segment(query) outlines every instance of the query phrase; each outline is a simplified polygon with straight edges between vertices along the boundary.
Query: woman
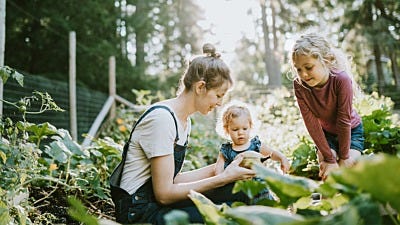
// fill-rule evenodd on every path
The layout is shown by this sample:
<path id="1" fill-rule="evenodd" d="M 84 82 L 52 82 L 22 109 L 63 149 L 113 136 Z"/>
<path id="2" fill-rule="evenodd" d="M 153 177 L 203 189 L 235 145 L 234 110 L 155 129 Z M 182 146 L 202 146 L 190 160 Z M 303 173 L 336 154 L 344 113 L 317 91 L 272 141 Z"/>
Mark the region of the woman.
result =
<path id="1" fill-rule="evenodd" d="M 254 171 L 238 166 L 242 159 L 238 157 L 223 173 L 215 175 L 214 164 L 194 171 L 180 172 L 186 151 L 186 147 L 191 128 L 190 116 L 196 112 L 206 115 L 216 107 L 221 105 L 222 99 L 233 83 L 229 69 L 220 58 L 220 54 L 216 53 L 214 46 L 206 43 L 203 47 L 203 55 L 195 57 L 190 63 L 181 80 L 180 90 L 177 97 L 156 103 L 148 110 L 142 116 L 135 125 L 128 143 L 125 147 L 121 165 L 115 170 L 111 178 L 112 194 L 116 209 L 117 222 L 126 223 L 140 222 L 156 224 L 164 224 L 163 216 L 173 209 L 179 209 L 189 213 L 190 223 L 203 223 L 202 217 L 195 206 L 188 198 L 189 191 L 193 190 L 204 194 L 216 203 L 239 201 L 247 201 L 246 197 L 242 193 L 228 196 L 218 196 L 218 192 L 215 188 L 230 189 L 235 181 L 247 179 L 254 177 Z"/>

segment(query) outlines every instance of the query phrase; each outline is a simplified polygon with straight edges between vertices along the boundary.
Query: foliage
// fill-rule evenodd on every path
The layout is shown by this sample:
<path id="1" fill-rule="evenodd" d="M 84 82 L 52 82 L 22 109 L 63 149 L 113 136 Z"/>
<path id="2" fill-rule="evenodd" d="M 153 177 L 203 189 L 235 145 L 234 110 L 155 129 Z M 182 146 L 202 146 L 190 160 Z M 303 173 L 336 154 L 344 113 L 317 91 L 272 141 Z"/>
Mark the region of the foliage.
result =
<path id="1" fill-rule="evenodd" d="M 151 90 L 155 92 L 161 90 L 166 93 L 170 91 L 170 87 L 174 87 L 183 71 L 185 60 L 189 54 L 197 54 L 201 45 L 198 41 L 203 37 L 203 32 L 198 23 L 201 12 L 193 1 L 174 0 L 170 1 L 163 0 L 131 1 L 119 0 L 102 2 L 97 0 L 84 4 L 76 0 L 71 0 L 62 4 L 54 4 L 52 0 L 30 1 L 14 0 L 6 2 L 6 34 L 5 64 L 10 65 L 18 70 L 59 80 L 67 80 L 68 69 L 68 52 L 69 44 L 68 33 L 72 31 L 76 32 L 76 64 L 77 82 L 98 91 L 107 92 L 108 86 L 109 56 L 115 56 L 116 60 L 117 88 L 120 95 L 126 98 L 132 97 L 130 90 L 134 88 Z"/>
<path id="2" fill-rule="evenodd" d="M 310 140 L 304 138 L 299 144 L 298 146 L 294 148 L 292 155 L 292 159 L 291 168 L 289 172 L 290 174 L 294 174 L 298 176 L 307 177 L 312 179 L 317 180 L 320 178 L 318 177 L 319 171 L 319 166 L 315 152 L 315 148 L 313 148 L 311 143 Z"/>
<path id="3" fill-rule="evenodd" d="M 392 175 L 386 171 L 397 171 L 400 167 L 400 159 L 386 154 L 379 154 L 372 157 L 365 156 L 354 168 L 341 168 L 333 173 L 325 183 L 317 182 L 307 178 L 281 175 L 269 169 L 259 165 L 253 165 L 258 177 L 265 179 L 268 187 L 275 192 L 278 198 L 277 205 L 284 209 L 272 208 L 268 206 L 249 206 L 229 207 L 225 205 L 219 206 L 214 204 L 204 196 L 196 192 L 191 192 L 190 197 L 199 209 L 208 225 L 209 224 L 239 224 L 308 224 L 360 224 L 382 224 L 384 214 L 379 209 L 393 209 L 399 211 L 400 199 L 392 197 L 399 196 L 400 179 L 391 180 Z M 321 192 L 323 199 L 315 203 L 310 196 L 313 191 Z M 391 218 L 394 225 L 400 223 L 400 219 Z M 370 182 L 371 177 L 379 178 L 380 182 Z M 387 211 L 390 216 L 394 211 Z"/>
<path id="4" fill-rule="evenodd" d="M 0 211 L 2 224 L 15 224 L 48 223 L 52 224 L 62 219 L 47 213 L 42 214 L 34 207 L 40 204 L 46 205 L 47 199 L 51 198 L 59 189 L 63 189 L 66 193 L 77 194 L 88 201 L 92 199 L 101 199 L 110 203 L 108 186 L 109 166 L 113 166 L 119 159 L 121 148 L 110 139 L 96 140 L 93 145 L 86 149 L 82 148 L 79 144 L 73 141 L 67 130 L 56 128 L 48 123 L 36 124 L 25 121 L 14 122 L 9 118 L 0 118 L 0 133 L 1 137 L 0 146 L 0 175 L 3 179 L 0 183 Z M 61 110 L 51 99 L 49 95 L 37 92 L 42 99 L 39 113 L 49 110 Z M 51 189 L 43 198 L 35 199 L 35 195 L 30 196 L 39 188 L 44 192 Z M 30 104 L 26 104 L 27 108 L 22 113 L 31 113 Z M 15 104 L 16 108 L 23 106 Z M 6 104 L 14 104 L 5 101 Z M 28 100 L 37 100 L 33 98 Z"/>
<path id="5" fill-rule="evenodd" d="M 217 134 L 215 131 L 215 124 L 214 115 L 203 116 L 201 115 L 195 115 L 192 119 L 192 131 L 190 136 L 188 148 L 188 153 L 185 159 L 183 170 L 190 170 L 199 168 L 216 162 L 220 146 L 223 141 Z M 206 136 L 208 138 L 203 138 Z"/>
<path id="6" fill-rule="evenodd" d="M 172 211 L 165 215 L 164 218 L 166 222 L 166 225 L 184 225 L 189 224 L 189 217 L 186 213 L 179 210 L 172 210 Z"/>
<path id="7" fill-rule="evenodd" d="M 5 84 L 10 76 L 14 79 L 22 86 L 23 86 L 23 75 L 21 74 L 17 71 L 12 68 L 11 68 L 7 66 L 1 66 L 0 69 L 0 77 L 2 80 L 3 84 Z"/>
<path id="8" fill-rule="evenodd" d="M 371 115 L 363 117 L 364 128 L 366 135 L 365 134 L 366 142 L 366 147 L 369 152 L 377 153 L 378 152 L 384 152 L 392 154 L 400 154 L 400 130 L 397 126 L 396 128 L 390 118 L 390 112 L 383 110 L 377 110 L 373 111 Z"/>
<path id="9" fill-rule="evenodd" d="M 69 46 L 68 33 L 72 31 L 76 31 L 76 37 L 77 73 L 83 76 L 77 76 L 78 82 L 91 86 L 93 89 L 107 91 L 107 82 L 96 82 L 100 80 L 107 80 L 107 73 L 103 73 L 108 70 L 108 58 L 112 55 L 117 55 L 118 59 L 121 56 L 114 50 L 118 48 L 119 40 L 116 36 L 116 21 L 118 18 L 118 11 L 113 2 L 92 2 L 83 5 L 78 1 L 70 1 L 63 4 L 55 4 L 51 1 L 34 1 L 28 2 L 17 0 L 13 1 L 8 1 L 6 7 L 7 12 L 6 25 L 6 40 L 8 48 L 5 49 L 5 64 L 9 65 L 21 71 L 32 74 L 39 74 L 61 80 L 65 80 L 68 69 L 68 50 Z"/>
<path id="10" fill-rule="evenodd" d="M 362 119 L 364 129 L 365 147 L 364 153 L 367 154 L 382 152 L 394 155 L 399 155 L 400 139 L 400 125 L 398 115 L 392 113 L 394 104 L 389 97 L 380 96 L 375 92 L 369 95 L 363 94 L 354 99 L 354 106 Z M 291 174 L 310 178 L 318 180 L 318 165 L 314 151 L 314 147 L 309 136 L 303 136 L 299 143 L 299 145 L 293 148 L 292 157 Z"/>
<path id="11" fill-rule="evenodd" d="M 393 154 L 393 149 L 398 143 L 398 139 L 383 134 L 388 130 L 395 131 L 393 136 L 398 135 L 398 123 L 395 117 L 390 114 L 392 103 L 390 99 L 369 95 L 354 103 L 367 123 L 373 121 L 372 129 L 366 128 L 366 143 L 375 143 L 368 148 L 376 154 L 362 161 L 353 169 L 340 169 L 323 184 L 316 178 L 318 170 L 313 145 L 306 133 L 293 98 L 285 88 L 260 96 L 252 103 L 260 121 L 259 133 L 270 146 L 285 153 L 292 161 L 291 175 L 281 175 L 276 172 L 277 165 L 268 162 L 265 167 L 255 168 L 261 181 L 256 180 L 236 182 L 235 191 L 243 191 L 253 200 L 263 188 L 269 188 L 276 197 L 276 201 L 252 201 L 258 206 L 248 206 L 240 204 L 218 206 L 194 193 L 190 195 L 209 224 L 263 224 L 267 222 L 274 224 L 284 221 L 293 224 L 334 224 L 341 220 L 351 224 L 381 224 L 385 216 L 379 217 L 382 208 L 390 218 L 393 210 L 399 210 L 398 199 L 392 197 L 399 195 L 397 188 L 399 181 L 387 171 L 398 171 L 399 161 Z M 1 140 L 0 145 L 0 174 L 3 179 L 0 183 L 0 218 L 4 224 L 17 223 L 61 223 L 60 218 L 50 212 L 43 213 L 36 208 L 47 203 L 60 189 L 65 195 L 74 196 L 83 201 L 84 207 L 72 199 L 71 216 L 81 222 L 91 223 L 95 221 L 91 215 L 98 213 L 89 202 L 98 201 L 104 206 L 113 207 L 109 195 L 108 178 L 112 170 L 121 159 L 122 146 L 129 134 L 131 128 L 141 112 L 119 107 L 115 121 L 109 121 L 99 138 L 94 139 L 91 146 L 84 148 L 73 141 L 67 130 L 59 129 L 48 123 L 36 124 L 25 121 L 14 122 L 8 118 L 2 118 L 0 125 Z M 192 116 L 192 131 L 189 154 L 186 159 L 184 170 L 194 169 L 215 162 L 220 144 L 225 141 L 215 133 L 215 121 L 218 111 L 207 116 L 196 115 Z M 168 215 L 171 223 L 181 221 L 180 224 L 188 224 L 185 215 L 177 211 Z M 144 103 L 152 102 L 154 98 L 144 91 L 138 91 Z M 319 201 L 313 201 L 310 196 L 316 192 L 322 194 L 323 198 Z M 254 93 L 238 91 L 244 95 L 236 97 L 249 100 Z M 45 195 L 39 198 L 34 193 L 38 189 L 45 190 Z M 48 101 L 39 101 L 51 107 L 42 109 L 48 110 L 56 107 Z M 382 133 L 383 138 L 377 140 L 377 135 L 369 137 L 373 133 Z M 393 147 L 382 143 L 387 139 Z M 28 103 L 26 112 L 31 112 L 30 105 Z M 371 176 L 378 181 L 370 183 Z M 391 153 L 390 157 L 379 152 Z M 388 179 L 395 187 L 387 184 Z M 392 222 L 397 219 L 389 218 Z"/>
<path id="12" fill-rule="evenodd" d="M 80 222 L 85 225 L 100 225 L 95 217 L 88 214 L 86 209 L 82 203 L 77 199 L 73 197 L 69 197 L 68 200 L 68 201 L 71 205 L 71 206 L 68 211 L 69 214 L 76 220 Z"/>

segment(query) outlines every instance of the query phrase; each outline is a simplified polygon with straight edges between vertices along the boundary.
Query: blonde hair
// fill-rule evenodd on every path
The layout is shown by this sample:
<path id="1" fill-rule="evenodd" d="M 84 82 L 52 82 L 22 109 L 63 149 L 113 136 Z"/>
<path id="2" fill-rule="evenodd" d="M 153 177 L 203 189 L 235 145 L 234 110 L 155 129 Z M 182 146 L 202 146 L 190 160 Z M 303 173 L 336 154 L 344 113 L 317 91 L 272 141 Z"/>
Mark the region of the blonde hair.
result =
<path id="1" fill-rule="evenodd" d="M 354 80 L 354 78 L 351 69 L 351 57 L 346 56 L 342 50 L 332 47 L 330 43 L 324 38 L 314 33 L 310 33 L 301 36 L 295 43 L 292 50 L 290 59 L 291 61 L 291 69 L 292 79 L 302 85 L 301 80 L 294 65 L 296 58 L 301 55 L 310 56 L 320 61 L 329 74 L 332 75 L 332 71 L 343 71 L 349 76 L 352 81 L 353 89 L 354 92 L 360 89 Z"/>
<path id="2" fill-rule="evenodd" d="M 207 43 L 203 45 L 203 54 L 195 57 L 189 61 L 187 68 L 180 80 L 180 86 L 179 84 L 178 94 L 185 90 L 187 91 L 191 90 L 193 84 L 199 81 L 205 81 L 207 90 L 213 89 L 219 87 L 228 81 L 231 86 L 233 85 L 233 80 L 230 74 L 230 71 L 228 67 L 222 59 L 220 59 L 220 54 L 216 52 L 215 47 L 211 44 Z"/>
<path id="3" fill-rule="evenodd" d="M 228 132 L 229 125 L 232 120 L 232 119 L 237 118 L 241 116 L 246 116 L 248 119 L 251 130 L 254 131 L 257 126 L 256 117 L 254 114 L 254 110 L 252 110 L 250 106 L 245 103 L 238 101 L 230 101 L 232 102 L 226 104 L 221 111 L 220 115 L 218 118 L 216 125 L 216 132 L 222 137 L 226 139 L 230 139 Z"/>

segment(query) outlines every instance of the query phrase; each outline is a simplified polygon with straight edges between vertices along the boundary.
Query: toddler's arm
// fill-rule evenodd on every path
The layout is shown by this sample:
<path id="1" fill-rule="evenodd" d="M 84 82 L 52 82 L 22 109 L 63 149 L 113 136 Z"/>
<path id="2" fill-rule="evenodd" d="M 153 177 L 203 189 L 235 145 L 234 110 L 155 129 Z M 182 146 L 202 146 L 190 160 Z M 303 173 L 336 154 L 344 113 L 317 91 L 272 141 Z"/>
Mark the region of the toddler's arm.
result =
<path id="1" fill-rule="evenodd" d="M 271 157 L 271 159 L 275 161 L 279 161 L 281 165 L 281 170 L 284 172 L 282 173 L 286 173 L 288 172 L 290 168 L 290 164 L 288 160 L 284 154 L 269 147 L 263 144 L 262 143 L 261 150 L 261 154 L 265 155 L 263 156 Z"/>

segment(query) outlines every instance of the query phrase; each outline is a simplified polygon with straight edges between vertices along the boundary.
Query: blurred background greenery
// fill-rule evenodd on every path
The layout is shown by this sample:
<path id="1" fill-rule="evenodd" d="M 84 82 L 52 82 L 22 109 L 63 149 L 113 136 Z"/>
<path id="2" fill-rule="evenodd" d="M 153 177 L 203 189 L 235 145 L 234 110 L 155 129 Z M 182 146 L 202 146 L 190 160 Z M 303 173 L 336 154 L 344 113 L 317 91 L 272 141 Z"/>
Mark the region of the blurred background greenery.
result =
<path id="1" fill-rule="evenodd" d="M 124 0 L 83 2 L 76 0 L 55 1 L 47 0 L 34 1 L 14 0 L 6 0 L 6 33 L 5 64 L 25 74 L 39 75 L 58 80 L 68 81 L 68 33 L 75 30 L 77 39 L 77 77 L 78 83 L 91 89 L 108 93 L 108 58 L 113 54 L 117 60 L 117 93 L 135 103 L 136 97 L 131 90 L 136 89 L 150 90 L 154 93 L 160 90 L 166 98 L 174 94 L 178 81 L 185 67 L 186 60 L 195 54 L 199 54 L 203 43 L 208 42 L 214 43 L 230 65 L 237 80 L 242 80 L 260 90 L 291 85 L 286 76 L 289 67 L 287 55 L 291 44 L 301 33 L 312 31 L 325 35 L 335 46 L 343 49 L 353 58 L 355 78 L 367 93 L 375 91 L 386 96 L 391 96 L 397 103 L 400 98 L 400 72 L 399 68 L 400 56 L 400 3 L 395 0 L 353 1 L 341 0 L 251 0 L 247 1 L 233 0 L 220 0 L 216 1 L 202 0 Z"/>

